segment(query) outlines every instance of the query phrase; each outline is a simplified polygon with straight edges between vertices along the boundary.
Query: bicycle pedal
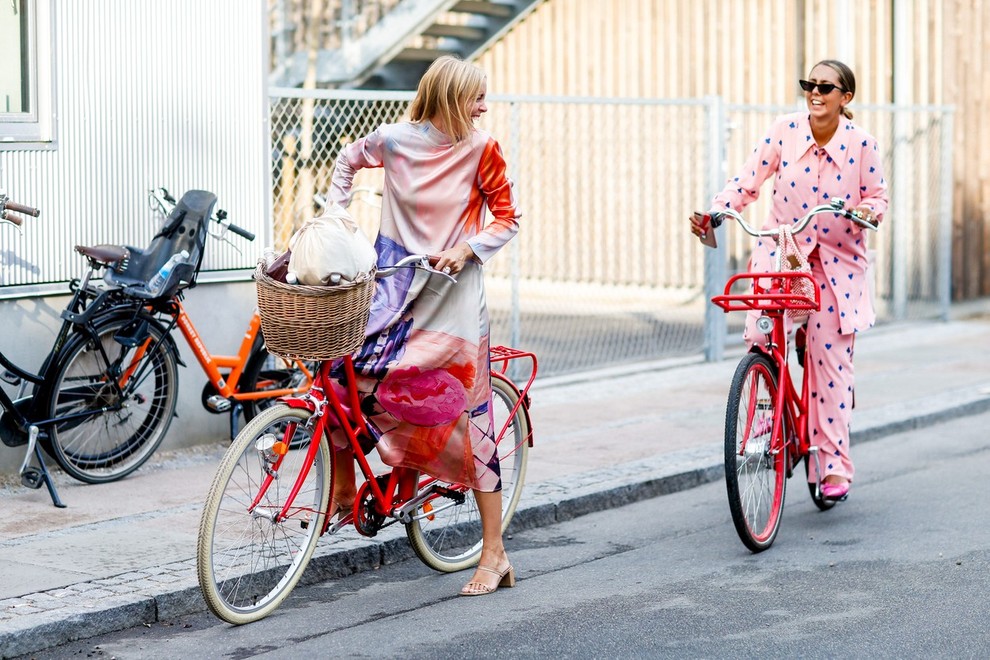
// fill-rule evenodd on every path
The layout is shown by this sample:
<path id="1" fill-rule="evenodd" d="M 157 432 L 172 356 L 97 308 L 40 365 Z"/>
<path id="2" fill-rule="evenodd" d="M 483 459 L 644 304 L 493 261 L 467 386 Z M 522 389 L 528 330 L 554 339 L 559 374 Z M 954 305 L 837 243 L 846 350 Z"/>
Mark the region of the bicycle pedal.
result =
<path id="1" fill-rule="evenodd" d="M 208 397 L 205 401 L 206 404 L 212 411 L 220 413 L 227 412 L 231 409 L 232 405 L 230 400 L 218 394 Z"/>
<path id="2" fill-rule="evenodd" d="M 19 386 L 22 382 L 20 378 L 15 374 L 7 370 L 5 370 L 0 376 L 3 381 L 13 386 Z"/>
<path id="3" fill-rule="evenodd" d="M 22 485 L 32 489 L 40 489 L 44 482 L 42 472 L 36 468 L 25 468 L 20 475 Z"/>
<path id="4" fill-rule="evenodd" d="M 458 504 L 463 504 L 466 498 L 464 492 L 441 486 L 436 486 L 434 489 L 437 494 L 452 500 Z"/>

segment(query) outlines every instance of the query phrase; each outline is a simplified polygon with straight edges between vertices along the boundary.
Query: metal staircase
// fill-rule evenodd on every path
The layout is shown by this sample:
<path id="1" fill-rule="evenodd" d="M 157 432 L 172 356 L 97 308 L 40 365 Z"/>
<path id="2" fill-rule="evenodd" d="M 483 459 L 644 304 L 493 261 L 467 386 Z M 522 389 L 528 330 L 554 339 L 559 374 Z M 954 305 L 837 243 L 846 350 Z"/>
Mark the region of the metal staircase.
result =
<path id="1" fill-rule="evenodd" d="M 364 0 L 329 0 L 332 25 L 273 27 L 273 70 L 270 81 L 274 86 L 293 87 L 302 86 L 310 67 L 310 53 L 303 49 L 294 49 L 286 45 L 301 40 L 291 38 L 294 30 L 317 28 L 323 37 L 315 51 L 315 82 L 318 87 L 403 90 L 415 89 L 419 79 L 433 60 L 444 54 L 453 54 L 465 59 L 471 59 L 486 49 L 544 0 L 379 0 L 378 4 Z M 273 24 L 277 26 L 276 11 L 283 16 L 291 14 L 291 6 L 301 0 L 278 0 L 273 9 Z"/>

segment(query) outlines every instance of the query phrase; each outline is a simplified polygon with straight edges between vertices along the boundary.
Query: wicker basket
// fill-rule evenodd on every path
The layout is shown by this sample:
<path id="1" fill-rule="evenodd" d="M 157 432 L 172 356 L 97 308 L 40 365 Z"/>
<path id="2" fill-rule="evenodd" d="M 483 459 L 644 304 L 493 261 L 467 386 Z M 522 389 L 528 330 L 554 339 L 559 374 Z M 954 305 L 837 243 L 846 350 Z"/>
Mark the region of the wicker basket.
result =
<path id="1" fill-rule="evenodd" d="M 375 282 L 374 272 L 369 272 L 353 283 L 330 286 L 288 285 L 266 276 L 259 264 L 254 276 L 256 283 L 261 324 L 268 351 L 285 359 L 326 360 L 338 358 L 356 351 L 363 344 Z"/>

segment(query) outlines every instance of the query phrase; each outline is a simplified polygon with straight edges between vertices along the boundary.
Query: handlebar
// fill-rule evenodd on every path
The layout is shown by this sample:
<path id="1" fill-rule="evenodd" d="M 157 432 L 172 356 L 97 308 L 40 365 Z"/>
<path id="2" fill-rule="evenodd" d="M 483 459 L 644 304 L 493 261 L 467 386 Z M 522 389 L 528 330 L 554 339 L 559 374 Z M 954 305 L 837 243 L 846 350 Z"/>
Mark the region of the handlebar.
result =
<path id="1" fill-rule="evenodd" d="M 250 241 L 254 241 L 256 237 L 255 234 L 234 224 L 227 221 L 227 214 L 225 210 L 221 209 L 217 211 L 215 222 L 216 221 L 228 230 Z"/>
<path id="2" fill-rule="evenodd" d="M 149 195 L 154 202 L 163 213 L 167 216 L 173 207 L 177 204 L 177 200 L 172 196 L 166 188 L 161 187 L 153 190 L 149 191 Z M 218 209 L 212 220 L 223 227 L 224 231 L 228 230 L 250 241 L 254 241 L 257 236 L 253 233 L 240 227 L 231 223 L 227 219 L 227 212 L 222 209 Z"/>
<path id="3" fill-rule="evenodd" d="M 10 201 L 6 195 L 0 194 L 0 221 L 7 222 L 20 228 L 25 219 L 23 216 L 39 217 L 40 210 Z"/>
<path id="4" fill-rule="evenodd" d="M 864 228 L 876 231 L 878 227 L 862 217 L 859 212 L 854 209 L 845 209 L 845 202 L 840 199 L 833 199 L 831 203 L 815 206 L 792 226 L 792 233 L 797 234 L 805 229 L 813 216 L 822 213 L 834 213 L 850 219 L 856 224 Z M 736 220 L 745 232 L 755 237 L 774 236 L 778 234 L 777 228 L 758 230 L 749 225 L 741 215 L 732 209 L 727 209 L 711 214 L 711 225 L 714 229 L 721 225 L 726 216 Z"/>
<path id="5" fill-rule="evenodd" d="M 439 262 L 439 257 L 431 255 L 410 255 L 399 260 L 398 262 L 391 266 L 381 268 L 376 271 L 376 277 L 381 278 L 391 276 L 401 269 L 412 267 L 415 268 L 423 268 L 431 271 L 431 273 L 441 276 L 451 281 L 456 283 L 456 278 L 445 272 L 432 269 Z"/>

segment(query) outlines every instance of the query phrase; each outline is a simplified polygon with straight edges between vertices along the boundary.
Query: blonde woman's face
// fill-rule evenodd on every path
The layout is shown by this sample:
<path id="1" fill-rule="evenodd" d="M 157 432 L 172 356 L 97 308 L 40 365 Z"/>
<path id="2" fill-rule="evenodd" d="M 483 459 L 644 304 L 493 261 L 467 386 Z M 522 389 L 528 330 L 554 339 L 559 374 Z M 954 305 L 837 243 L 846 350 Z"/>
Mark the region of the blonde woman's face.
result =
<path id="1" fill-rule="evenodd" d="M 480 118 L 483 113 L 487 112 L 486 100 L 487 90 L 487 82 L 483 81 L 477 97 L 473 101 L 471 107 L 471 116 L 472 120 L 476 120 Z"/>

